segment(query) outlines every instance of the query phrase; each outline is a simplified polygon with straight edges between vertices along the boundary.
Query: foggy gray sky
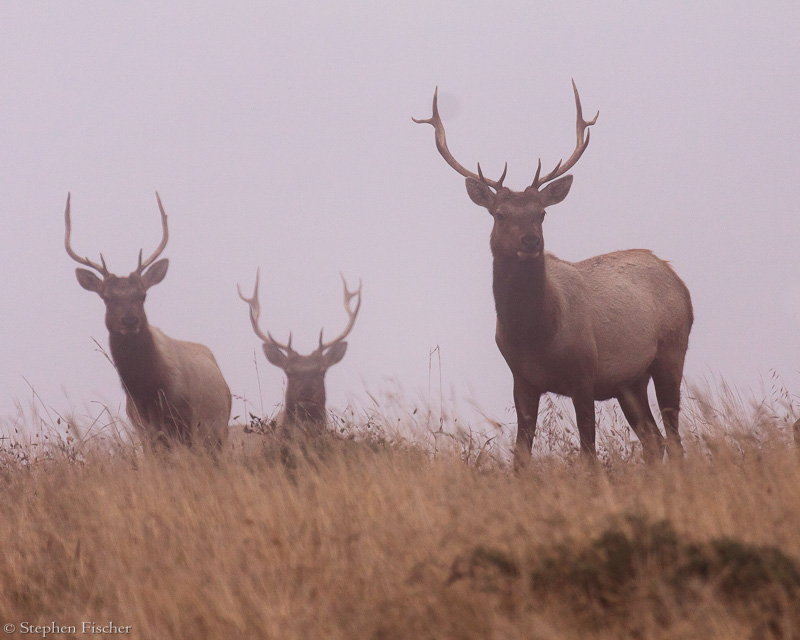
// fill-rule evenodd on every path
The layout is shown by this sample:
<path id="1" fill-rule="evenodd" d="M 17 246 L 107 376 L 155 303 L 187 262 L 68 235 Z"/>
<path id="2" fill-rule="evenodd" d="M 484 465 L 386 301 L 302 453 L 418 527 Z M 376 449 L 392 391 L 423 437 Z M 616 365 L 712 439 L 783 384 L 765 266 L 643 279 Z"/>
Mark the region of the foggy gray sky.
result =
<path id="1" fill-rule="evenodd" d="M 551 209 L 544 227 L 547 250 L 570 261 L 618 249 L 644 247 L 669 260 L 690 288 L 696 315 L 685 372 L 689 381 L 713 374 L 756 390 L 774 369 L 796 393 L 800 379 L 798 221 L 800 10 L 798 3 L 476 2 L 408 2 L 397 3 L 9 2 L 0 4 L 2 221 L 2 416 L 14 415 L 14 401 L 29 402 L 28 381 L 50 407 L 96 414 L 95 399 L 117 408 L 123 397 L 116 374 L 91 340 L 107 346 L 103 301 L 80 288 L 63 247 L 63 209 L 71 190 L 74 250 L 97 261 L 102 250 L 111 270 L 124 275 L 134 268 L 139 247 L 150 253 L 161 238 L 155 189 L 170 216 L 169 273 L 147 296 L 148 320 L 173 337 L 203 342 L 213 350 L 234 394 L 261 404 L 254 360 L 258 363 L 264 409 L 282 400 L 283 373 L 266 362 L 235 287 L 251 290 L 257 266 L 261 268 L 262 325 L 282 340 L 292 329 L 296 348 L 311 350 L 322 326 L 331 337 L 345 326 L 339 270 L 354 284 L 363 278 L 363 305 L 344 360 L 328 372 L 329 406 L 336 407 L 399 382 L 411 399 L 428 393 L 430 349 L 440 347 L 443 386 L 503 421 L 511 420 L 511 376 L 494 343 L 489 214 L 469 201 L 463 181 L 435 151 L 432 128 L 413 124 L 410 117 L 428 117 L 436 84 L 451 150 L 461 163 L 496 178 L 508 160 L 507 185 L 518 190 L 530 183 L 540 155 L 546 170 L 573 151 L 575 136 L 571 77 L 576 79 L 586 115 L 601 111 L 567 200 Z"/>

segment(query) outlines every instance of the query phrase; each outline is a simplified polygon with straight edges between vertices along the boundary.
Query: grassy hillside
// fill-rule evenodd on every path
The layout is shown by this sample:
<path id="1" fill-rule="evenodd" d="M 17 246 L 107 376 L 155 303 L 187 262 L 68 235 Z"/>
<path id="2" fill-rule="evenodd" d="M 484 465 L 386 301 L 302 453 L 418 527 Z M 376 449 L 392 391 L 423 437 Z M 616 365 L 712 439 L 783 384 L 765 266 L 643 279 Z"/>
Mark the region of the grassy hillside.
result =
<path id="1" fill-rule="evenodd" d="M 503 452 L 464 437 L 451 437 L 452 446 L 434 449 L 371 435 L 286 445 L 256 433 L 219 461 L 188 452 L 145 458 L 123 441 L 79 449 L 61 435 L 46 455 L 30 441 L 17 446 L 6 440 L 0 464 L 0 622 L 18 627 L 9 637 L 42 637 L 20 631 L 22 624 L 75 626 L 79 638 L 83 621 L 130 628 L 129 638 L 619 638 L 800 638 L 800 457 L 781 419 L 751 430 L 719 428 L 687 435 L 687 457 L 682 463 L 644 466 L 627 440 L 607 449 L 604 463 L 592 467 L 572 457 L 570 446 L 537 459 L 530 469 L 517 475 L 508 469 Z M 725 417 L 724 406 L 707 404 L 693 415 Z M 570 443 L 568 424 L 560 441 Z M 748 420 L 760 415 L 749 407 Z"/>

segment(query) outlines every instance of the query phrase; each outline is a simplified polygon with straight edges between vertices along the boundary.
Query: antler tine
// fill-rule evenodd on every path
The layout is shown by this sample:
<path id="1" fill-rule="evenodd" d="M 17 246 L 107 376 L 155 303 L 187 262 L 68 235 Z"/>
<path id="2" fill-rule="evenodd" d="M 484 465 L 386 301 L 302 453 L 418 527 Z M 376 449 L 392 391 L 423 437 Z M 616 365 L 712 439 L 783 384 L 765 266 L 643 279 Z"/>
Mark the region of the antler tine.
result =
<path id="1" fill-rule="evenodd" d="M 534 187 L 539 184 L 539 178 L 541 171 L 542 164 L 541 162 L 541 158 L 539 158 L 536 172 L 534 178 L 533 182 L 530 187 Z"/>
<path id="2" fill-rule="evenodd" d="M 488 179 L 483 175 L 481 170 L 480 163 L 477 164 L 478 172 L 478 177 L 480 181 L 487 185 L 492 187 L 499 191 L 506 176 L 507 170 L 507 161 L 504 166 L 504 169 L 502 174 L 498 181 L 495 182 Z"/>
<path id="3" fill-rule="evenodd" d="M 257 336 L 265 343 L 271 343 L 288 353 L 292 351 L 291 346 L 291 332 L 289 335 L 289 342 L 285 345 L 280 343 L 274 339 L 268 330 L 266 334 L 262 331 L 259 325 L 260 307 L 258 293 L 260 270 L 257 269 L 256 279 L 255 282 L 253 295 L 250 299 L 243 295 L 241 288 L 237 282 L 237 290 L 240 298 L 249 305 L 249 315 L 252 327 Z"/>
<path id="4" fill-rule="evenodd" d="M 345 339 L 352 329 L 361 306 L 362 298 L 361 293 L 363 284 L 360 278 L 358 290 L 352 291 L 349 290 L 345 279 L 340 271 L 344 291 L 343 296 L 344 307 L 348 315 L 348 323 L 344 330 L 341 334 L 331 341 L 323 343 L 322 338 L 323 333 L 321 330 L 320 335 L 318 351 L 322 351 Z M 358 296 L 358 301 L 355 309 L 351 309 L 351 301 L 354 296 Z"/>
<path id="5" fill-rule="evenodd" d="M 163 251 L 168 241 L 169 236 L 167 218 L 167 214 L 166 214 L 158 193 L 156 190 L 156 196 L 161 216 L 162 228 L 162 239 L 160 244 L 147 260 L 142 263 L 142 250 L 140 249 L 137 269 L 137 273 L 142 273 L 142 271 L 155 261 Z"/>
<path id="6" fill-rule="evenodd" d="M 292 341 L 292 331 L 289 332 L 288 341 L 285 345 L 281 343 L 274 339 L 269 331 L 267 331 L 268 340 L 264 342 L 270 342 L 279 348 L 289 353 L 293 353 L 294 352 L 291 345 Z"/>
<path id="7" fill-rule="evenodd" d="M 588 127 L 595 124 L 599 115 L 599 110 L 592 120 L 588 121 L 583 119 L 582 108 L 578 91 L 574 79 L 572 79 L 572 83 L 576 106 L 576 147 L 569 159 L 565 162 L 560 161 L 552 171 L 540 178 L 539 176 L 540 170 L 538 169 L 531 187 L 537 189 L 545 183 L 563 175 L 576 164 L 588 146 L 590 139 L 590 131 Z"/>
<path id="8" fill-rule="evenodd" d="M 411 118 L 415 123 L 422 124 L 431 124 L 435 130 L 435 138 L 436 146 L 440 154 L 450 166 L 463 176 L 478 179 L 495 189 L 502 187 L 502 182 L 505 177 L 505 169 L 503 175 L 499 181 L 494 181 L 478 175 L 468 170 L 457 161 L 448 149 L 446 140 L 445 129 L 439 114 L 438 107 L 438 85 L 434 92 L 432 108 L 432 116 L 427 119 L 421 119 Z"/>
<path id="9" fill-rule="evenodd" d="M 97 264 L 86 257 L 81 257 L 76 254 L 71 247 L 70 236 L 71 238 L 71 216 L 70 205 L 71 193 L 68 194 L 65 211 L 65 247 L 69 256 L 78 263 L 96 270 L 105 277 L 109 275 L 103 256 L 100 255 L 101 264 Z"/>
<path id="10" fill-rule="evenodd" d="M 497 182 L 497 187 L 495 188 L 499 189 L 502 185 L 507 173 L 507 161 L 504 165 L 504 169 L 502 174 Z"/>

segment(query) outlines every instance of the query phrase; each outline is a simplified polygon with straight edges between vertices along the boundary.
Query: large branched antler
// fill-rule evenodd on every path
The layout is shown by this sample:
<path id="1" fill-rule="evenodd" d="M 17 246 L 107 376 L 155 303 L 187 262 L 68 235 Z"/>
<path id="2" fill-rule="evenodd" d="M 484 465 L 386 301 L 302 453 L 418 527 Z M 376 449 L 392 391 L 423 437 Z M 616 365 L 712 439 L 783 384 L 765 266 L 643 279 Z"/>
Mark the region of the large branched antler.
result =
<path id="1" fill-rule="evenodd" d="M 434 92 L 432 108 L 432 116 L 427 119 L 421 119 L 411 118 L 415 123 L 424 124 L 431 124 L 435 130 L 435 140 L 438 151 L 449 165 L 464 177 L 471 177 L 481 181 L 496 190 L 500 189 L 505 178 L 507 170 L 507 162 L 503 172 L 498 182 L 484 177 L 478 164 L 478 175 L 468 170 L 459 163 L 450 152 L 447 146 L 445 131 L 438 109 L 438 85 Z"/>
<path id="2" fill-rule="evenodd" d="M 105 278 L 111 274 L 108 270 L 102 252 L 100 255 L 101 264 L 98 264 L 85 257 L 81 257 L 75 253 L 71 246 L 71 215 L 70 206 L 71 194 L 68 192 L 65 214 L 65 247 L 68 254 L 75 261 L 98 271 Z M 162 227 L 162 241 L 153 253 L 146 261 L 142 262 L 142 250 L 140 249 L 136 271 L 139 275 L 149 266 L 154 262 L 163 251 L 167 243 L 169 235 L 168 232 L 167 217 L 160 199 L 158 192 L 156 192 L 157 199 L 161 215 Z"/>
<path id="3" fill-rule="evenodd" d="M 156 249 L 146 261 L 142 262 L 142 249 L 140 249 L 138 260 L 138 264 L 136 272 L 140 274 L 157 259 L 164 249 L 168 241 L 169 236 L 167 220 L 167 216 L 164 209 L 158 193 L 156 190 L 156 196 L 161 216 L 162 226 L 162 238 L 161 242 Z"/>
<path id="4" fill-rule="evenodd" d="M 71 193 L 68 194 L 65 211 L 65 247 L 69 256 L 78 263 L 96 270 L 105 278 L 110 274 L 107 268 L 102 254 L 100 254 L 101 265 L 88 259 L 88 257 L 80 257 L 71 247 L 70 236 L 71 238 L 71 220 L 70 205 Z"/>
<path id="5" fill-rule="evenodd" d="M 595 124 L 599 115 L 599 110 L 591 121 L 584 120 L 582 114 L 582 108 L 577 88 L 573 78 L 572 83 L 576 105 L 576 136 L 577 138 L 576 147 L 572 154 L 566 162 L 559 161 L 554 169 L 543 177 L 540 177 L 541 167 L 541 159 L 539 159 L 537 170 L 533 182 L 529 187 L 538 190 L 542 185 L 563 175 L 577 163 L 587 147 L 590 139 L 590 131 L 587 130 L 589 126 Z"/>
<path id="6" fill-rule="evenodd" d="M 358 290 L 352 291 L 349 290 L 344 276 L 340 273 L 343 284 L 344 292 L 343 299 L 345 309 L 348 315 L 348 323 L 343 332 L 333 340 L 323 343 L 323 330 L 320 331 L 318 352 L 322 352 L 335 344 L 344 340 L 353 328 L 355 321 L 360 309 L 362 298 L 361 294 L 362 288 L 362 282 L 360 278 Z M 355 309 L 351 309 L 351 301 L 354 296 L 358 296 L 358 301 Z"/>
<path id="7" fill-rule="evenodd" d="M 591 121 L 584 120 L 582 114 L 582 108 L 577 88 L 574 80 L 572 80 L 577 112 L 576 122 L 577 134 L 577 142 L 575 150 L 566 162 L 559 161 L 554 169 L 544 176 L 540 177 L 541 171 L 541 158 L 539 162 L 533 183 L 527 188 L 538 190 L 542 185 L 563 175 L 577 163 L 588 145 L 591 133 L 587 129 L 596 122 L 599 111 Z M 477 179 L 496 190 L 501 188 L 507 172 L 507 162 L 499 181 L 494 181 L 484 177 L 478 164 L 478 174 L 469 171 L 456 160 L 447 147 L 445 131 L 438 109 L 438 86 L 434 92 L 432 114 L 429 119 L 420 119 L 412 118 L 413 122 L 431 124 L 435 130 L 435 141 L 438 150 L 448 164 L 463 176 Z"/>
<path id="8" fill-rule="evenodd" d="M 291 346 L 292 338 L 291 331 L 289 334 L 288 342 L 285 344 L 280 343 L 273 338 L 268 330 L 265 334 L 259 326 L 260 308 L 258 293 L 260 270 L 257 269 L 256 277 L 253 295 L 250 299 L 244 296 L 239 285 L 237 283 L 237 290 L 241 299 L 249 304 L 249 315 L 252 327 L 257 336 L 266 344 L 271 344 L 289 354 L 294 353 Z"/>

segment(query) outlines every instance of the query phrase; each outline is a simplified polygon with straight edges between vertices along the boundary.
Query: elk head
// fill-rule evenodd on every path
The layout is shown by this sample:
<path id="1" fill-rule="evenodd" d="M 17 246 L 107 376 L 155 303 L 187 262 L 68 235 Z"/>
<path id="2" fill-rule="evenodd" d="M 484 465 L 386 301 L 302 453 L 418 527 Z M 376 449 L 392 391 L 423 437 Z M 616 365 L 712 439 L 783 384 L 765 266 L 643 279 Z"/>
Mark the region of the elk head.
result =
<path id="1" fill-rule="evenodd" d="M 600 112 L 590 121 L 584 121 L 578 91 L 573 79 L 573 85 L 577 114 L 577 142 L 575 150 L 566 162 L 560 161 L 552 171 L 541 176 L 541 158 L 533 181 L 523 192 L 513 191 L 503 185 L 507 169 L 507 163 L 499 180 L 495 181 L 484 177 L 479 164 L 477 174 L 466 169 L 454 158 L 447 146 L 444 126 L 439 115 L 437 102 L 438 86 L 434 93 L 431 119 L 411 119 L 415 122 L 431 124 L 434 128 L 437 149 L 448 164 L 460 174 L 466 177 L 467 192 L 474 203 L 486 208 L 494 219 L 491 241 L 492 254 L 497 258 L 508 258 L 523 261 L 543 258 L 544 242 L 542 228 L 546 208 L 562 201 L 568 193 L 572 182 L 572 175 L 563 175 L 576 164 L 589 144 L 590 132 L 586 129 L 595 123 Z"/>
<path id="2" fill-rule="evenodd" d="M 259 326 L 260 306 L 258 297 L 259 275 L 258 270 L 253 295 L 249 299 L 242 294 L 241 288 L 237 284 L 238 293 L 242 300 L 248 303 L 251 324 L 256 335 L 262 340 L 264 353 L 269 362 L 282 369 L 286 373 L 287 383 L 285 397 L 285 415 L 288 422 L 297 424 L 308 423 L 324 424 L 326 419 L 325 409 L 326 399 L 324 380 L 327 369 L 338 362 L 344 357 L 347 347 L 345 339 L 352 329 L 361 306 L 361 280 L 357 291 L 350 291 L 343 276 L 342 280 L 344 289 L 344 306 L 348 316 L 348 324 L 339 336 L 328 342 L 323 342 L 323 330 L 319 335 L 319 346 L 311 353 L 305 356 L 297 352 L 291 347 L 292 337 L 291 332 L 286 345 L 276 341 L 269 332 L 263 332 Z M 352 297 L 359 296 L 354 310 L 351 305 Z"/>
<path id="3" fill-rule="evenodd" d="M 142 251 L 139 252 L 137 269 L 127 276 L 118 276 L 108 272 L 102 253 L 100 257 L 100 264 L 79 256 L 72 250 L 70 242 L 71 229 L 70 206 L 70 194 L 68 194 L 65 213 L 65 247 L 68 254 L 73 260 L 98 272 L 102 279 L 91 271 L 80 268 L 75 269 L 79 284 L 85 289 L 97 293 L 103 300 L 106 306 L 105 324 L 111 334 L 126 335 L 138 334 L 147 324 L 144 305 L 147 289 L 163 280 L 168 269 L 168 258 L 154 262 L 166 246 L 168 239 L 167 217 L 157 191 L 156 193 L 162 224 L 162 240 L 152 255 L 142 262 Z"/>

